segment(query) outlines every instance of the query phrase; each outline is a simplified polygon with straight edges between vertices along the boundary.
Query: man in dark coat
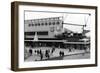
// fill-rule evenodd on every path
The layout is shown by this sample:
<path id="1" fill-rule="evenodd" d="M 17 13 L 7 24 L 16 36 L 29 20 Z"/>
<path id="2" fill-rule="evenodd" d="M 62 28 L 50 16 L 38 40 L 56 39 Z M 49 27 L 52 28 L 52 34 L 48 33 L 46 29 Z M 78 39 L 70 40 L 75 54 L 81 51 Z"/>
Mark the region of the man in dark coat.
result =
<path id="1" fill-rule="evenodd" d="M 32 54 L 32 49 L 30 49 L 29 51 L 30 57 Z"/>

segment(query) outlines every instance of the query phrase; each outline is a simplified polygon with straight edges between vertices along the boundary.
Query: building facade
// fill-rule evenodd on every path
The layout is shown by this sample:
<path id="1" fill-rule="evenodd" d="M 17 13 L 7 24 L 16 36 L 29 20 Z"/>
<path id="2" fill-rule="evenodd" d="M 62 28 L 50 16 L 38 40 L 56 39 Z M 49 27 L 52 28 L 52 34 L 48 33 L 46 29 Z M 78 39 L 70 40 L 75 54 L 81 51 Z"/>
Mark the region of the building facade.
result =
<path id="1" fill-rule="evenodd" d="M 70 48 L 77 48 L 81 49 L 79 48 L 83 49 L 84 47 L 84 45 L 88 45 L 89 47 L 90 43 L 88 40 L 88 42 L 80 41 L 81 40 L 85 37 L 81 35 L 83 34 L 74 33 L 71 31 L 67 29 L 64 30 L 66 31 L 62 30 L 64 29 L 63 26 L 63 17 L 52 17 L 50 18 L 35 19 L 29 20 L 25 20 L 24 33 L 24 38 L 25 42 L 24 40 L 26 46 L 30 46 L 34 47 L 39 46 L 45 46 L 50 47 L 54 46 L 56 47 L 67 48 L 65 47 Z M 55 36 L 58 35 L 61 34 L 61 35 L 59 36 Z M 63 32 L 64 32 L 65 32 L 64 34 Z M 63 34 L 62 36 L 62 32 Z"/>
<path id="2" fill-rule="evenodd" d="M 62 17 L 50 17 L 52 18 L 47 18 L 37 19 L 29 20 L 25 20 L 25 31 L 24 29 L 25 33 L 25 39 L 30 39 L 34 38 L 35 34 L 37 34 L 38 38 L 55 38 L 55 35 L 58 31 L 60 33 L 61 32 L 63 27 L 62 23 L 63 21 L 62 22 Z"/>

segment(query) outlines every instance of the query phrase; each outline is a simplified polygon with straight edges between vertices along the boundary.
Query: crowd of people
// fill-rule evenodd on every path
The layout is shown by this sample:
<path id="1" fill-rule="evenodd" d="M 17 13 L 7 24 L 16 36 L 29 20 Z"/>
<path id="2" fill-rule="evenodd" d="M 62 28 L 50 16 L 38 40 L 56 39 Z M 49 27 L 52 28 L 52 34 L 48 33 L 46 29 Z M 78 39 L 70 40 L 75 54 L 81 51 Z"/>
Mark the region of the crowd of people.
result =
<path id="1" fill-rule="evenodd" d="M 40 49 L 38 49 L 30 48 L 28 53 L 29 53 L 30 56 L 35 55 L 39 57 L 41 59 L 38 59 L 38 60 L 42 61 L 43 60 L 49 60 L 55 51 L 56 50 L 60 48 L 53 47 L 49 49 L 45 49 L 44 51 L 44 48 Z M 64 57 L 65 56 L 65 52 L 61 50 L 60 50 L 58 54 L 60 55 L 57 57 Z M 67 48 L 68 52 L 73 52 L 74 51 L 73 48 L 68 48 L 68 50 Z M 87 49 L 85 46 L 84 49 L 85 53 Z M 35 59 L 36 62 L 37 60 L 37 59 Z M 38 48 L 39 48 L 39 47 L 38 46 Z M 34 50 L 33 51 L 33 49 L 34 49 Z"/>
<path id="2" fill-rule="evenodd" d="M 44 59 L 49 59 L 51 54 L 53 54 L 53 53 L 55 50 L 55 48 L 52 48 L 52 50 L 46 50 L 44 51 L 40 49 L 35 49 L 34 51 L 30 48 L 29 51 L 30 56 L 31 56 L 33 55 L 33 51 L 34 53 L 35 55 L 40 56 L 40 60 L 43 60 L 44 56 L 46 58 Z"/>
<path id="3" fill-rule="evenodd" d="M 32 55 L 34 55 L 34 54 L 40 57 L 40 60 L 46 60 L 47 59 L 47 60 L 50 59 L 50 58 L 53 54 L 55 52 L 56 48 L 53 47 L 52 49 L 46 49 L 46 50 L 36 49 L 34 51 L 32 49 L 29 49 L 29 53 L 31 57 Z M 59 52 L 59 57 L 63 57 L 64 56 L 64 51 L 61 51 Z M 37 61 L 37 59 L 35 61 Z M 33 54 L 33 53 L 35 53 Z"/>

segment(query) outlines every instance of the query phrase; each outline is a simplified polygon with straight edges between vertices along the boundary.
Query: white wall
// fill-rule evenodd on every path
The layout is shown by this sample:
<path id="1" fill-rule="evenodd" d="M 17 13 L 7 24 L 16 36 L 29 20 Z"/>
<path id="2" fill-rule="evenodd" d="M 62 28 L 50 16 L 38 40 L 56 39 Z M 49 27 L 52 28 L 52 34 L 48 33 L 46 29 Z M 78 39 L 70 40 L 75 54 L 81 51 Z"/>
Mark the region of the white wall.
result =
<path id="1" fill-rule="evenodd" d="M 11 7 L 10 3 L 15 0 L 0 0 L 0 73 L 12 73 L 14 72 L 10 70 L 10 62 L 11 56 L 10 58 L 11 50 L 11 45 L 10 47 L 11 43 L 11 35 L 10 37 L 11 33 L 11 13 L 10 11 Z M 66 73 L 99 73 L 100 71 L 100 63 L 99 61 L 99 66 L 97 67 L 79 68 L 75 68 L 71 69 L 72 68 L 68 69 L 60 69 L 50 70 L 46 70 L 34 71 L 34 73 L 43 73 L 41 72 L 46 73 L 52 73 L 56 72 L 55 73 L 59 72 Z M 81 5 L 79 4 L 84 5 L 92 5 L 97 6 L 97 4 L 99 8 L 98 12 L 99 11 L 98 13 L 100 13 L 100 4 L 99 6 L 100 0 L 19 0 L 22 1 L 27 1 L 40 2 L 51 3 L 55 3 L 70 4 L 74 4 Z M 25 73 L 33 73 L 33 71 L 26 71 Z M 100 46 L 99 45 L 98 52 L 100 52 Z M 100 14 L 98 14 L 98 19 L 100 18 Z M 100 27 L 99 23 L 100 23 L 99 21 L 98 23 L 98 28 Z M 98 39 L 99 42 L 97 43 L 100 43 L 100 39 Z M 100 34 L 98 34 L 98 37 L 100 37 Z M 100 61 L 100 58 L 97 59 Z M 100 53 L 98 54 L 100 57 Z M 100 29 L 97 30 L 100 31 Z M 25 72 L 21 72 L 23 73 Z"/>

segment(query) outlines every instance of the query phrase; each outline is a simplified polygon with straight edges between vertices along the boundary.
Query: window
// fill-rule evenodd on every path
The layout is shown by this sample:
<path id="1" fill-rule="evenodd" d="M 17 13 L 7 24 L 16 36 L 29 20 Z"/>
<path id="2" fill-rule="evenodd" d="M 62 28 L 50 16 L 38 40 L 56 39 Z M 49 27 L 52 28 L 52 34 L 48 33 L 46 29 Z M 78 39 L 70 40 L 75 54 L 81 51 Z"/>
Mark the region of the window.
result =
<path id="1" fill-rule="evenodd" d="M 38 26 L 40 26 L 40 23 L 38 23 Z"/>
<path id="2" fill-rule="evenodd" d="M 30 27 L 31 25 L 32 24 L 27 25 Z"/>
<path id="3" fill-rule="evenodd" d="M 34 24 L 31 25 L 34 26 Z"/>
<path id="4" fill-rule="evenodd" d="M 57 21 L 58 26 L 59 25 L 59 21 Z"/>
<path id="5" fill-rule="evenodd" d="M 49 25 L 51 25 L 51 22 L 49 22 Z"/>
<path id="6" fill-rule="evenodd" d="M 34 25 L 37 26 L 37 24 Z"/>
<path id="7" fill-rule="evenodd" d="M 53 25 L 55 25 L 55 22 L 53 22 Z"/>
<path id="8" fill-rule="evenodd" d="M 48 31 L 39 31 L 38 30 L 37 35 L 48 35 Z"/>
<path id="9" fill-rule="evenodd" d="M 42 27 L 44 24 L 45 23 L 41 23 Z"/>
<path id="10" fill-rule="evenodd" d="M 26 32 L 23 34 L 28 35 L 35 35 L 35 32 Z"/>
<path id="11" fill-rule="evenodd" d="M 44 24 L 47 25 L 47 23 Z"/>

